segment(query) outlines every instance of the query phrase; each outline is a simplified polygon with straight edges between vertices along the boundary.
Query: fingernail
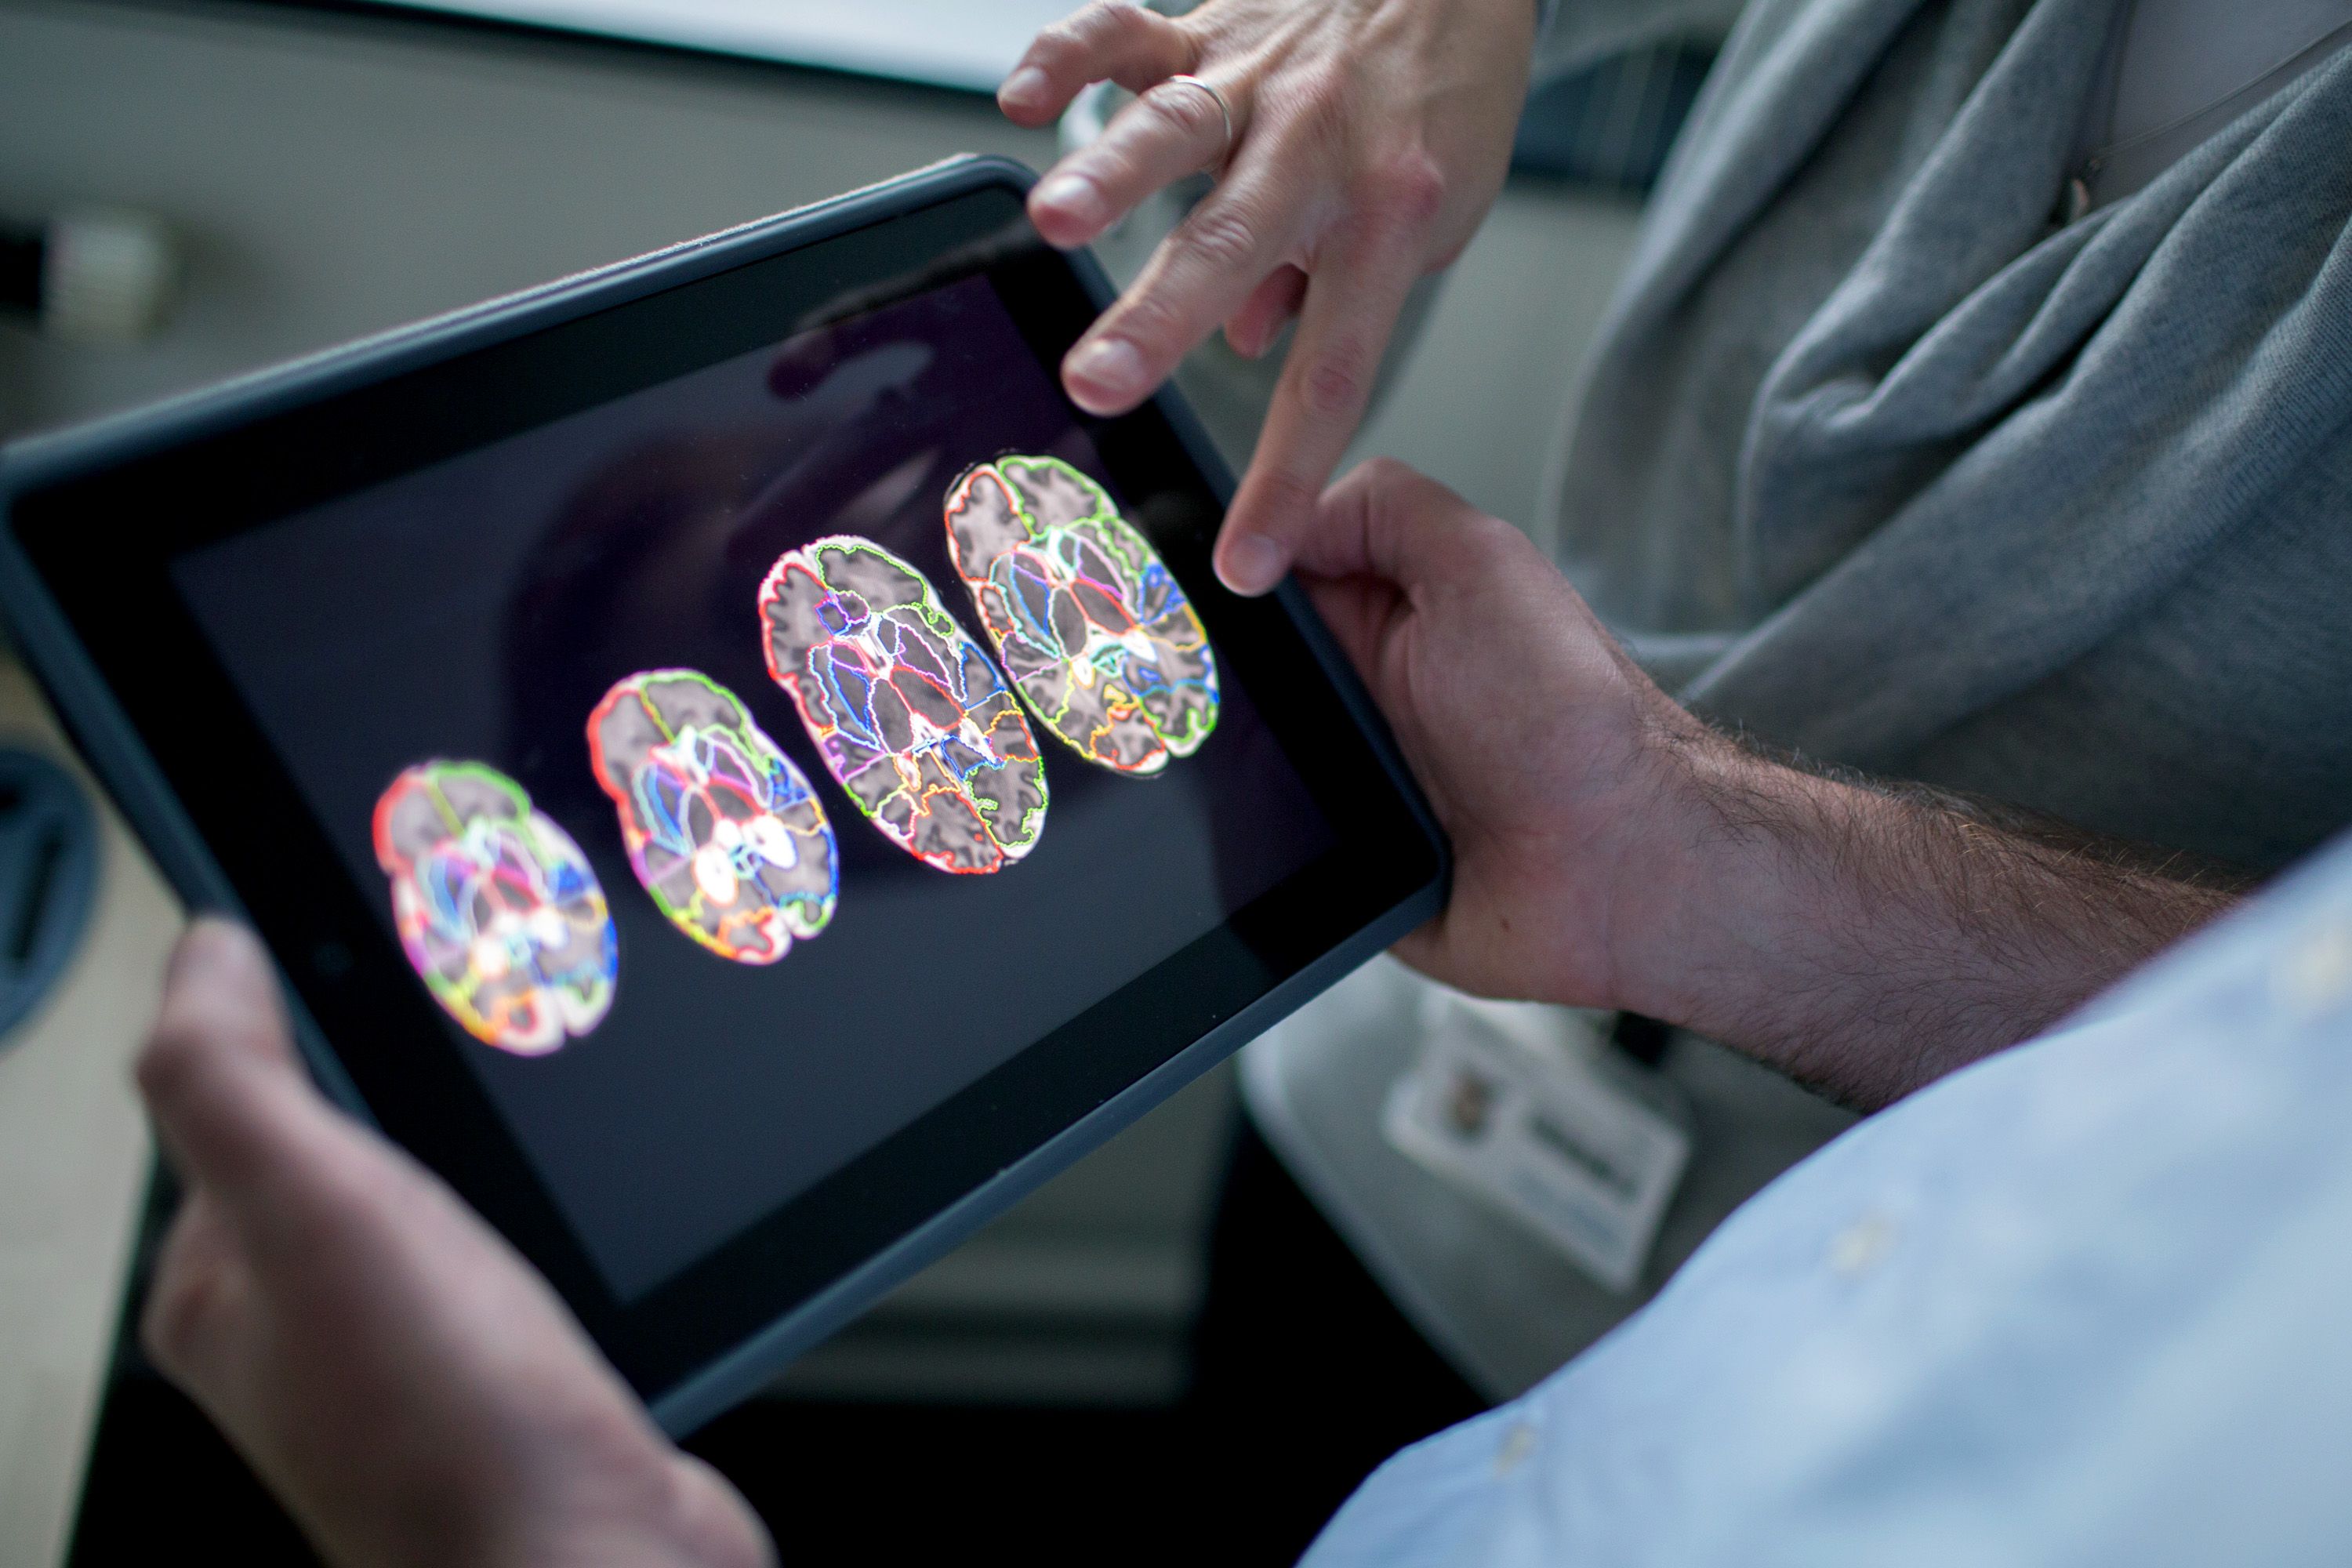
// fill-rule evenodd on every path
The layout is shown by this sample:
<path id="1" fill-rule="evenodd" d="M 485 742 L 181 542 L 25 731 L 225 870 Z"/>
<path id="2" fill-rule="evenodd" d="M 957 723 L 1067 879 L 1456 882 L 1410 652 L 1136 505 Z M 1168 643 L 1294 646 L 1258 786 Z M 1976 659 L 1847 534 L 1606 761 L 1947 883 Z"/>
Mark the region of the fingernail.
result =
<path id="1" fill-rule="evenodd" d="M 1149 388 L 1146 369 L 1141 355 L 1132 344 L 1119 338 L 1104 338 L 1087 343 L 1072 353 L 1066 365 L 1066 380 L 1084 385 L 1073 388 L 1073 396 L 1092 412 L 1108 413 L 1140 397 Z"/>
<path id="2" fill-rule="evenodd" d="M 1009 107 L 1018 105 L 1041 103 L 1045 98 L 1049 85 L 1045 73 L 1040 68 L 1025 66 L 1017 69 L 1001 84 L 998 98 L 1001 105 Z"/>
<path id="3" fill-rule="evenodd" d="M 1274 541 L 1258 534 L 1241 534 L 1229 537 L 1218 555 L 1218 574 L 1228 588 L 1244 596 L 1255 596 L 1275 587 L 1289 565 L 1285 552 Z"/>
<path id="4" fill-rule="evenodd" d="M 1078 222 L 1090 226 L 1100 222 L 1105 215 L 1100 193 L 1092 182 L 1081 175 L 1065 173 L 1050 176 L 1037 187 L 1034 199 L 1037 205 L 1055 210 Z"/>

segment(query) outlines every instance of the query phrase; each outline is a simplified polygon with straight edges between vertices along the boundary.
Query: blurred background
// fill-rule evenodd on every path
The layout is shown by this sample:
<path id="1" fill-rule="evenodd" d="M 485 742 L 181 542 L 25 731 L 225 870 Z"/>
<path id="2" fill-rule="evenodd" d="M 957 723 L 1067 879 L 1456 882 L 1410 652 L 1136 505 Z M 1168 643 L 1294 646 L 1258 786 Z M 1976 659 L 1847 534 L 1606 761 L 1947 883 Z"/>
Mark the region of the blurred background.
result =
<path id="1" fill-rule="evenodd" d="M 556 0 L 426 5 L 256 4 L 236 0 L 0 0 L 0 437 L 68 424 L 846 190 L 961 151 L 1001 153 L 1043 169 L 1058 136 L 1014 128 L 994 112 L 992 87 L 1063 0 Z M 1169 1553 L 1286 1562 L 1355 1478 L 1342 1463 L 1282 1521 L 1254 1478 L 1223 1473 L 1188 1413 L 1213 1212 L 1238 1112 L 1230 1072 L 1220 1068 L 913 1281 L 697 1441 L 770 1513 L 788 1551 L 824 1561 L 994 1539 L 1042 1562 L 1085 1556 L 1106 1513 L 1165 1510 Z M 169 1212 L 124 1076 L 181 913 L 83 776 L 27 680 L 0 659 L 0 1564 L 145 1560 L 161 1538 L 259 1562 L 302 1560 L 299 1542 L 225 1448 L 118 1335 L 144 1236 Z M 1473 246 L 1417 298 L 1358 453 L 1401 457 L 1525 527 L 1579 362 L 1626 255 L 1640 204 L 1710 58 L 1711 39 L 1689 37 L 1591 61 L 1532 95 L 1511 183 Z M 1270 374 L 1209 344 L 1181 378 L 1237 468 L 1244 461 Z M 1105 240 L 1105 262 L 1129 276 L 1181 206 L 1179 192 Z M 1084 139 L 1115 105 L 1097 95 L 1075 109 L 1059 139 Z"/>

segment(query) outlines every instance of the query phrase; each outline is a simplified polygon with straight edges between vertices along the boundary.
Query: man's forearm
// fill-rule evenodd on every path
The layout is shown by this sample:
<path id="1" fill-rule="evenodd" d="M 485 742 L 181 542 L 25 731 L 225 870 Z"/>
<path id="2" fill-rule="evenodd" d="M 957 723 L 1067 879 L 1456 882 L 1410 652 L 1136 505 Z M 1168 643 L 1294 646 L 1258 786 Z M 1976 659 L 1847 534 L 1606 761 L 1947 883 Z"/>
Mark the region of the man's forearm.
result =
<path id="1" fill-rule="evenodd" d="M 1626 970 L 1629 1005 L 1722 1039 L 1847 1102 L 1874 1109 L 1975 1058 L 2030 1037 L 2233 901 L 2232 889 L 2182 860 L 2167 861 L 1929 791 L 1812 773 L 1758 755 L 1718 735 L 1678 739 L 1680 838 L 1643 900 L 1642 963 Z"/>

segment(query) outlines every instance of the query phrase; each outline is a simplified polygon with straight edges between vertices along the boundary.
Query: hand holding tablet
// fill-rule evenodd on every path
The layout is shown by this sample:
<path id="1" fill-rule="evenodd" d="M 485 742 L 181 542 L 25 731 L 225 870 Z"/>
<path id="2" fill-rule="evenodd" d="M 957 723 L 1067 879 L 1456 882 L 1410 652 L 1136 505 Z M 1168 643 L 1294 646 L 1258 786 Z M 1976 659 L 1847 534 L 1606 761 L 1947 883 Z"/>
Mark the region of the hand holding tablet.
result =
<path id="1" fill-rule="evenodd" d="M 0 468 L 0 589 L 23 647 L 123 808 L 191 903 L 241 909 L 284 969 L 301 1044 L 325 1085 L 443 1176 L 536 1266 L 667 1426 L 693 1426 L 940 1251 L 1441 905 L 1444 845 L 1345 663 L 1296 590 L 1246 601 L 1218 588 L 1207 563 L 1229 481 L 1172 394 L 1108 420 L 1074 407 L 1052 371 L 1110 294 L 1090 262 L 1054 252 L 1025 224 L 1022 170 L 973 160 L 374 342 L 154 413 L 10 450 Z"/>

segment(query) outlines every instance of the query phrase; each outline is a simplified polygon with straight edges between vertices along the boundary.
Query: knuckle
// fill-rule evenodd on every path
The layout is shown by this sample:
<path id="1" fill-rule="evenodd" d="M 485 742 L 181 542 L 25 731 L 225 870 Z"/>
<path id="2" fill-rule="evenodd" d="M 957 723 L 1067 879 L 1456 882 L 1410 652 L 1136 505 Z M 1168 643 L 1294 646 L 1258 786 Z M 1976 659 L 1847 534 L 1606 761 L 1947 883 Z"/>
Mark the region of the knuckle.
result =
<path id="1" fill-rule="evenodd" d="M 1029 53 L 1030 61 L 1057 74 L 1087 65 L 1104 31 L 1097 14 L 1105 8 L 1099 0 L 1096 3 L 1045 26 L 1034 37 Z"/>
<path id="2" fill-rule="evenodd" d="M 219 1295 L 219 1282 L 213 1271 L 191 1266 L 183 1259 L 173 1257 L 156 1277 L 140 1322 L 140 1338 L 147 1354 L 160 1368 L 183 1376 L 199 1361 L 204 1341 L 215 1316 L 215 1306 Z"/>
<path id="3" fill-rule="evenodd" d="M 1222 138 L 1222 120 L 1208 94 L 1181 85 L 1159 88 L 1142 96 L 1138 101 L 1160 125 L 1190 143 L 1213 136 Z"/>
<path id="4" fill-rule="evenodd" d="M 1434 157 L 1423 149 L 1416 148 L 1377 158 L 1359 178 L 1359 204 L 1378 227 L 1415 231 L 1434 221 L 1447 195 L 1445 174 Z"/>
<path id="5" fill-rule="evenodd" d="M 1150 16 L 1149 26 L 1164 30 L 1171 56 L 1184 71 L 1198 71 L 1219 36 L 1215 5 L 1203 5 L 1172 17 L 1136 7 L 1138 15 Z"/>
<path id="6" fill-rule="evenodd" d="M 1089 4 L 1074 15 L 1073 21 L 1087 32 L 1106 41 L 1139 31 L 1144 25 L 1142 9 L 1123 0 L 1092 0 Z"/>
<path id="7" fill-rule="evenodd" d="M 1091 63 L 1097 52 L 1117 48 L 1148 26 L 1144 12 L 1126 0 L 1095 0 L 1087 5 L 1040 32 L 1040 42 L 1052 36 L 1070 64 Z"/>
<path id="8" fill-rule="evenodd" d="M 1450 494 L 1411 465 L 1393 458 L 1382 457 L 1370 460 L 1360 470 L 1369 509 L 1379 515 L 1396 521 L 1419 517 L 1430 510 L 1435 502 Z"/>
<path id="9" fill-rule="evenodd" d="M 1185 346 L 1185 321 L 1174 307 L 1155 292 L 1136 297 L 1119 308 L 1115 317 L 1097 329 L 1104 337 L 1122 339 L 1131 344 L 1150 362 L 1168 354 L 1181 353 Z"/>
<path id="10" fill-rule="evenodd" d="M 1345 338 L 1320 347 L 1311 354 L 1301 378 L 1301 389 L 1310 413 L 1324 418 L 1349 416 L 1360 408 L 1365 401 L 1373 367 L 1370 353 L 1360 340 Z"/>
<path id="11" fill-rule="evenodd" d="M 1255 220 L 1235 202 L 1226 201 L 1205 204 L 1187 218 L 1181 232 L 1184 250 L 1200 262 L 1217 271 L 1234 270 L 1246 265 L 1258 252 L 1258 228 Z"/>
<path id="12" fill-rule="evenodd" d="M 1326 54 L 1295 63 L 1285 71 L 1288 90 L 1302 109 L 1343 109 L 1354 99 L 1352 70 L 1341 57 Z"/>
<path id="13" fill-rule="evenodd" d="M 1060 74 L 1078 62 L 1085 50 L 1074 32 L 1072 22 L 1067 19 L 1043 27 L 1034 37 L 1026 55 L 1027 62 L 1054 74 Z"/>

